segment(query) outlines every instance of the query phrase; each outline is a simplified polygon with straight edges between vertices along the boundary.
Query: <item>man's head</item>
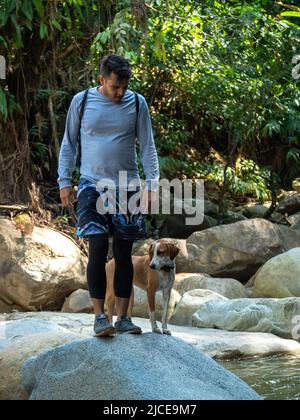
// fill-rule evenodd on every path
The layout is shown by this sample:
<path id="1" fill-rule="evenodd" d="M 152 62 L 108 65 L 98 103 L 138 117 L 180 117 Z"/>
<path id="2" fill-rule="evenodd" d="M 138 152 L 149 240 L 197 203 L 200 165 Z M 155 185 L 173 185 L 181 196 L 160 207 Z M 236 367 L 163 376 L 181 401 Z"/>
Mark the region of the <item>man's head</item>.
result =
<path id="1" fill-rule="evenodd" d="M 102 93 L 106 96 L 111 100 L 115 102 L 120 102 L 126 91 L 128 87 L 129 82 L 131 75 L 131 70 L 129 62 L 124 58 L 115 54 L 111 54 L 106 56 L 101 60 L 100 67 L 100 71 L 99 80 L 102 86 Z"/>

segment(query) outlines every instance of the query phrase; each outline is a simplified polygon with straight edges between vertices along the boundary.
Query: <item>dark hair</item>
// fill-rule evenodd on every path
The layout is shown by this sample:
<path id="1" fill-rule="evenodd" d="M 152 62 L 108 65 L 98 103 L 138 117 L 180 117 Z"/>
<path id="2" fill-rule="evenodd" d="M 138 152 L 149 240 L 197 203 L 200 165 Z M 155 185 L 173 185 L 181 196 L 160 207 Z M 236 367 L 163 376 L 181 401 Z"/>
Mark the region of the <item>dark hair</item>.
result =
<path id="1" fill-rule="evenodd" d="M 106 78 L 109 78 L 112 72 L 116 74 L 117 75 L 119 80 L 130 79 L 132 73 L 131 72 L 131 68 L 129 62 L 123 57 L 116 54 L 111 54 L 103 57 L 100 63 L 100 74 Z"/>

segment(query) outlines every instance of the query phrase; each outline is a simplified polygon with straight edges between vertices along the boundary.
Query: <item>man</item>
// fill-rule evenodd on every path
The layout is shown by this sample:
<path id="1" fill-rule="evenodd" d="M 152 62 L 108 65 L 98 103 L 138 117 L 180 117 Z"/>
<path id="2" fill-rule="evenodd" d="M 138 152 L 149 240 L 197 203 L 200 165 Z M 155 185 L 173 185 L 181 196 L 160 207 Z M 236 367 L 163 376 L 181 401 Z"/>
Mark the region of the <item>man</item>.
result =
<path id="1" fill-rule="evenodd" d="M 77 194 L 78 198 L 77 215 L 77 236 L 89 238 L 89 256 L 87 270 L 87 280 L 95 314 L 94 329 L 96 336 L 112 335 L 116 332 L 141 333 L 141 328 L 135 325 L 127 315 L 133 280 L 133 268 L 131 256 L 133 241 L 146 236 L 145 217 L 141 212 L 131 214 L 128 209 L 126 214 L 101 214 L 96 207 L 108 189 L 99 187 L 99 182 L 110 178 L 116 185 L 115 205 L 124 206 L 122 191 L 127 190 L 127 201 L 134 194 L 133 190 L 128 191 L 128 184 L 133 180 L 140 181 L 136 157 L 136 147 L 135 140 L 137 136 L 140 146 L 141 159 L 146 178 L 146 189 L 142 197 L 145 213 L 154 201 L 159 179 L 159 167 L 148 108 L 144 96 L 135 94 L 127 88 L 131 77 L 131 69 L 127 59 L 112 53 L 101 60 L 99 80 L 102 86 L 91 88 L 88 93 L 81 122 L 81 152 L 80 181 Z M 78 142 L 78 133 L 80 125 L 80 113 L 84 92 L 80 92 L 73 98 L 67 116 L 65 132 L 60 151 L 58 172 L 59 176 L 60 195 L 63 207 L 71 206 L 71 177 L 75 164 Z M 104 311 L 104 305 L 106 289 L 106 279 L 105 266 L 108 250 L 108 236 L 113 235 L 113 251 L 116 264 L 114 280 L 117 320 L 114 326 L 108 321 Z M 120 171 L 126 171 L 127 179 L 126 185 L 120 183 Z"/>

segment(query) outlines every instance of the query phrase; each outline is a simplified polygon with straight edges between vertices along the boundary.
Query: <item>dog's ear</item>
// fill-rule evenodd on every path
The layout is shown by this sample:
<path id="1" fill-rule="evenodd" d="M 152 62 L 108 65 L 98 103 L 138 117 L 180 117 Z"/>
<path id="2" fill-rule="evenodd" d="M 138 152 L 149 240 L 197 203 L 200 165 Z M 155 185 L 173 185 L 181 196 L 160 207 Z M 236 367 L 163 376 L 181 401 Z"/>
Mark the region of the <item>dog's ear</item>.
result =
<path id="1" fill-rule="evenodd" d="M 175 259 L 175 258 L 178 254 L 180 250 L 175 244 L 171 243 L 168 244 L 169 247 L 170 257 L 172 260 Z"/>
<path id="2" fill-rule="evenodd" d="M 150 257 L 151 260 L 153 258 L 154 248 L 154 243 L 152 243 L 149 248 L 149 252 L 148 250 Z"/>

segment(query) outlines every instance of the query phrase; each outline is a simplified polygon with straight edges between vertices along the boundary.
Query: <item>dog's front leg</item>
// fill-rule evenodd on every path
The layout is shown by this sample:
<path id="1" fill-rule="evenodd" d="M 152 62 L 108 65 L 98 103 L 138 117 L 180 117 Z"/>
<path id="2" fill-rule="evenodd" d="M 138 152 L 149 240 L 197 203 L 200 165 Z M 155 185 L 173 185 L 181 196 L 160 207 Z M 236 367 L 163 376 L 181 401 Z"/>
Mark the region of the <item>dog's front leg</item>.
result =
<path id="1" fill-rule="evenodd" d="M 149 308 L 149 314 L 152 330 L 154 333 L 158 333 L 161 334 L 161 331 L 158 326 L 156 322 L 155 315 L 155 290 L 150 290 L 152 289 L 148 290 L 147 291 L 148 302 Z"/>
<path id="2" fill-rule="evenodd" d="M 170 300 L 171 289 L 163 289 L 162 293 L 163 301 L 162 321 L 162 330 L 163 334 L 171 335 L 171 331 L 168 329 L 167 324 L 168 318 L 167 320 L 169 302 Z"/>

